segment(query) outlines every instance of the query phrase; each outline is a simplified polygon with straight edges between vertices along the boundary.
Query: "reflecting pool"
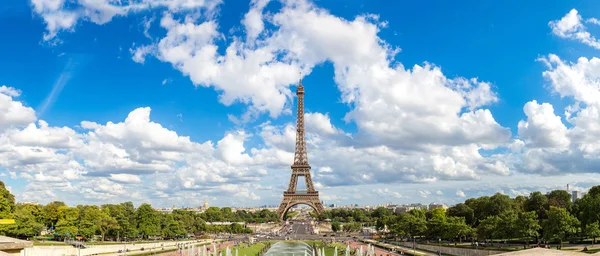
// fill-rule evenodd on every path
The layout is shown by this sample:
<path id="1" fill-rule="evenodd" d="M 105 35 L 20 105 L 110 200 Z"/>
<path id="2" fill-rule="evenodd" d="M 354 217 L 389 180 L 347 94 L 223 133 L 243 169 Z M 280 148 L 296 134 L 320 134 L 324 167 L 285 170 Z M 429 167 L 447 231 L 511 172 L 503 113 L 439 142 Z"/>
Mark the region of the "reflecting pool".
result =
<path id="1" fill-rule="evenodd" d="M 270 249 L 266 252 L 265 256 L 281 256 L 279 255 L 288 256 L 301 256 L 308 255 L 312 256 L 313 248 L 309 245 L 303 242 L 278 242 L 273 244 Z"/>

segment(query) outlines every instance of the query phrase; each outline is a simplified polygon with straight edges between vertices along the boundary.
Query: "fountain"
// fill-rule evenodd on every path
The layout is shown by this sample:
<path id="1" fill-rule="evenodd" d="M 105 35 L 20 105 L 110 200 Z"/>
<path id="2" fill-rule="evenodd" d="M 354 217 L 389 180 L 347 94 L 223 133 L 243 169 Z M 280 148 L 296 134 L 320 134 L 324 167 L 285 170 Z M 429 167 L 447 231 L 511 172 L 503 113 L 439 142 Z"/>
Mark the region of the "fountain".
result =
<path id="1" fill-rule="evenodd" d="M 296 256 L 305 255 L 315 255 L 315 252 L 311 246 L 303 242 L 277 242 L 270 247 L 268 251 L 263 256 L 291 256 L 298 255 Z M 320 256 L 321 254 L 319 251 L 318 253 Z"/>

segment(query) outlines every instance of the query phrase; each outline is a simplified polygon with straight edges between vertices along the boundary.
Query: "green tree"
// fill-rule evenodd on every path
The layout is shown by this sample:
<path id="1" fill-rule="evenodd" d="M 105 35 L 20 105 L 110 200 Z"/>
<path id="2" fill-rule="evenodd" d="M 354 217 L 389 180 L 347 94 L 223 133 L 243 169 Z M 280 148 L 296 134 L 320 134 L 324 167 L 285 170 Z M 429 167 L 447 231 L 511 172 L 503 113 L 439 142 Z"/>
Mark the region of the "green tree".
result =
<path id="1" fill-rule="evenodd" d="M 481 221 L 477 227 L 477 237 L 480 239 L 491 239 L 498 238 L 503 235 L 503 231 L 499 229 L 500 223 L 503 220 L 498 216 L 490 216 L 485 219 Z"/>
<path id="2" fill-rule="evenodd" d="M 372 212 L 371 216 L 374 218 L 381 219 L 387 216 L 389 216 L 393 215 L 393 212 L 391 210 L 384 207 L 378 207 Z"/>
<path id="3" fill-rule="evenodd" d="M 572 204 L 571 199 L 571 195 L 565 190 L 554 190 L 547 194 L 548 201 L 548 205 L 550 206 L 559 207 L 563 208 L 570 209 L 570 208 Z"/>
<path id="4" fill-rule="evenodd" d="M 584 226 L 595 222 L 600 220 L 600 193 L 593 192 L 595 188 L 599 188 L 600 191 L 600 186 L 595 186 L 581 199 L 576 202 L 576 206 L 572 207 L 579 209 L 578 216 Z"/>
<path id="5" fill-rule="evenodd" d="M 117 227 L 118 223 L 117 223 L 116 219 L 109 214 L 108 209 L 100 209 L 98 212 L 94 221 L 96 226 L 99 231 L 101 236 L 102 236 L 102 241 L 104 241 L 105 237 L 105 236 L 110 229 Z"/>
<path id="6" fill-rule="evenodd" d="M 431 211 L 430 211 L 426 214 L 427 216 L 427 226 L 426 235 L 431 238 L 439 238 L 443 236 L 444 232 L 444 227 L 446 223 L 446 213 L 444 209 L 435 209 Z"/>
<path id="7" fill-rule="evenodd" d="M 15 225 L 10 225 L 8 232 L 9 235 L 23 238 L 36 236 L 40 234 L 44 227 L 43 223 L 40 223 L 41 219 L 41 210 L 39 206 L 28 204 L 17 204 L 14 215 Z"/>
<path id="8" fill-rule="evenodd" d="M 174 219 L 172 214 L 162 214 L 161 216 L 160 214 L 161 232 L 162 236 L 165 237 L 171 238 L 179 236 L 184 235 L 184 231 L 179 222 Z"/>
<path id="9" fill-rule="evenodd" d="M 448 208 L 447 213 L 448 216 L 457 217 L 463 217 L 466 223 L 470 225 L 474 225 L 474 212 L 472 208 L 471 208 L 467 205 L 463 203 L 460 203 L 452 207 Z"/>
<path id="10" fill-rule="evenodd" d="M 593 246 L 596 242 L 596 238 L 599 237 L 600 237 L 600 229 L 599 222 L 593 222 L 595 223 L 588 224 L 585 229 L 585 234 L 589 237 L 593 239 L 592 244 Z"/>
<path id="11" fill-rule="evenodd" d="M 98 230 L 98 226 L 96 224 L 96 220 L 97 220 L 101 210 L 98 206 L 93 205 L 91 206 L 78 206 L 79 212 L 79 223 L 78 230 L 80 235 L 90 238 L 94 236 Z"/>
<path id="12" fill-rule="evenodd" d="M 484 196 L 477 198 L 472 198 L 465 201 L 465 203 L 469 208 L 473 209 L 475 220 L 474 218 L 473 225 L 478 225 L 480 221 L 481 221 L 492 215 L 491 209 L 493 209 L 489 206 L 491 205 L 491 201 L 490 197 Z"/>
<path id="13" fill-rule="evenodd" d="M 231 224 L 230 225 L 230 229 L 231 233 L 238 234 L 244 233 L 244 228 L 241 224 L 237 223 L 233 223 Z"/>
<path id="14" fill-rule="evenodd" d="M 596 186 L 595 186 L 591 188 L 590 188 L 587 194 L 588 195 L 592 197 L 600 196 L 600 185 Z"/>
<path id="15" fill-rule="evenodd" d="M 59 218 L 62 214 L 61 211 L 66 210 L 64 209 L 69 208 L 63 202 L 59 201 L 55 201 L 49 203 L 42 208 L 42 211 L 44 220 L 44 224 L 48 226 L 49 227 L 55 226 Z"/>
<path id="16" fill-rule="evenodd" d="M 497 224 L 498 232 L 494 234 L 497 236 L 495 238 L 511 239 L 516 237 L 518 234 L 517 227 L 518 215 L 515 211 L 511 209 L 503 212 L 497 216 L 500 218 L 500 222 Z"/>
<path id="17" fill-rule="evenodd" d="M 520 238 L 538 238 L 540 234 L 539 235 L 539 231 L 541 227 L 538 220 L 538 215 L 534 210 L 529 212 L 520 212 L 518 218 L 516 228 L 517 233 Z"/>
<path id="18" fill-rule="evenodd" d="M 331 222 L 331 227 L 333 232 L 337 232 L 341 230 L 341 227 L 339 222 L 333 221 L 335 222 Z"/>
<path id="19" fill-rule="evenodd" d="M 12 195 L 8 189 L 6 189 L 4 182 L 0 181 L 0 218 L 10 218 L 15 209 L 15 202 L 14 195 Z"/>
<path id="20" fill-rule="evenodd" d="M 76 235 L 78 232 L 78 228 L 79 210 L 76 208 L 68 207 L 67 209 L 63 210 L 61 215 L 60 215 L 55 227 L 55 232 L 62 236 L 70 237 Z"/>
<path id="21" fill-rule="evenodd" d="M 157 235 L 159 232 L 160 227 L 159 223 L 159 217 L 157 212 L 155 212 L 149 204 L 142 204 L 136 211 L 136 221 L 138 225 L 137 229 L 139 233 L 142 237 L 146 238 Z"/>
<path id="22" fill-rule="evenodd" d="M 210 207 L 203 213 L 204 219 L 208 222 L 220 222 L 224 220 L 223 214 L 222 211 L 220 211 L 218 207 Z"/>
<path id="23" fill-rule="evenodd" d="M 415 236 L 420 235 L 427 230 L 427 223 L 425 219 L 414 215 L 409 213 L 400 213 L 398 220 L 398 230 L 400 234 L 411 237 L 413 240 Z"/>
<path id="24" fill-rule="evenodd" d="M 454 239 L 458 237 L 460 242 L 462 243 L 462 238 L 465 237 L 472 232 L 472 228 L 466 223 L 464 217 L 457 217 L 451 216 L 446 219 L 446 221 L 443 226 L 443 238 L 448 239 Z"/>
<path id="25" fill-rule="evenodd" d="M 536 212 L 538 216 L 538 220 L 541 220 L 545 218 L 545 215 L 546 207 L 548 204 L 548 198 L 540 192 L 536 191 L 531 193 L 528 199 L 525 203 L 525 210 L 528 211 L 534 211 Z"/>
<path id="26" fill-rule="evenodd" d="M 579 220 L 570 214 L 566 209 L 557 207 L 551 206 L 547 213 L 548 217 L 543 223 L 544 235 L 544 239 L 550 241 L 554 240 L 560 243 L 565 240 L 575 235 L 580 224 Z"/>
<path id="27" fill-rule="evenodd" d="M 123 232 L 123 236 L 132 237 L 137 237 L 138 234 L 137 229 L 137 216 L 135 207 L 134 207 L 132 202 L 128 201 L 130 202 L 125 202 L 120 204 L 122 207 L 124 216 L 127 218 L 127 225 L 124 221 L 120 222 L 119 222 L 120 228 L 121 227 Z M 117 221 L 120 221 L 118 218 Z"/>
<path id="28" fill-rule="evenodd" d="M 529 198 L 522 195 L 518 195 L 520 196 L 515 197 L 514 201 L 518 208 L 517 212 L 521 212 L 525 211 L 525 205 L 528 199 Z"/>

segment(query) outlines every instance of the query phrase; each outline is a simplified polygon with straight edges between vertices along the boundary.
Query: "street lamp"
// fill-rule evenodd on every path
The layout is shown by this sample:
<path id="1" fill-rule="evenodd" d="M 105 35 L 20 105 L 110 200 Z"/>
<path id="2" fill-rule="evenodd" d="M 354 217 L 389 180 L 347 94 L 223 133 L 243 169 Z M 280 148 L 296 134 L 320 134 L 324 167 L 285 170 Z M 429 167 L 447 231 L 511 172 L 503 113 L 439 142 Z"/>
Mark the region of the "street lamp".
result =
<path id="1" fill-rule="evenodd" d="M 438 248 L 439 246 L 438 251 L 438 255 L 441 255 L 441 238 L 438 238 Z"/>
<path id="2" fill-rule="evenodd" d="M 124 255 L 126 256 L 127 254 L 126 243 L 127 245 L 127 237 L 125 236 L 124 251 Z"/>

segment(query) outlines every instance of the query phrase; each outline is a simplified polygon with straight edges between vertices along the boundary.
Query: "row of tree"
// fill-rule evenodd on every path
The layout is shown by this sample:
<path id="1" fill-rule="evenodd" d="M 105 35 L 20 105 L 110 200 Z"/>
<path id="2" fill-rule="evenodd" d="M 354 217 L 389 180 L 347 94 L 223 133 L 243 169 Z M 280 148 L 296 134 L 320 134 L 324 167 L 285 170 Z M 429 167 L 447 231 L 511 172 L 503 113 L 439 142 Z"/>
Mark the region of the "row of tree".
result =
<path id="1" fill-rule="evenodd" d="M 461 240 L 467 238 L 475 238 L 480 240 L 493 239 L 508 239 L 526 241 L 579 241 L 583 239 L 600 237 L 600 186 L 595 186 L 581 199 L 572 202 L 570 194 L 564 190 L 555 190 L 548 193 L 534 192 L 527 196 L 518 196 L 513 198 L 500 193 L 490 196 L 469 199 L 447 209 L 438 209 L 428 210 L 414 209 L 408 212 L 397 213 L 391 209 L 381 207 L 372 211 L 361 209 L 336 209 L 325 211 L 319 218 L 332 220 L 332 229 L 339 230 L 338 222 L 353 223 L 361 223 L 368 226 L 373 225 L 379 230 L 388 230 L 392 234 L 403 237 L 418 237 L 433 239 Z"/>
<path id="2" fill-rule="evenodd" d="M 5 188 L 4 183 L 0 181 L 0 218 L 15 219 L 16 224 L 0 226 L 0 234 L 23 238 L 37 236 L 43 231 L 48 231 L 55 235 L 57 239 L 72 238 L 79 234 L 87 239 L 99 234 L 103 240 L 107 238 L 117 240 L 139 238 L 174 238 L 196 233 L 251 233 L 250 229 L 235 222 L 265 222 L 278 221 L 277 214 L 268 210 L 253 212 L 240 211 L 232 212 L 231 208 L 223 208 L 211 207 L 201 213 L 196 213 L 191 211 L 175 210 L 170 213 L 161 213 L 156 211 L 148 204 L 143 204 L 136 209 L 131 201 L 119 204 L 106 204 L 101 206 L 91 205 L 78 205 L 74 207 L 70 207 L 59 201 L 49 203 L 43 206 L 32 204 L 15 204 L 14 196 Z M 229 225 L 212 225 L 213 222 L 234 222 Z"/>

